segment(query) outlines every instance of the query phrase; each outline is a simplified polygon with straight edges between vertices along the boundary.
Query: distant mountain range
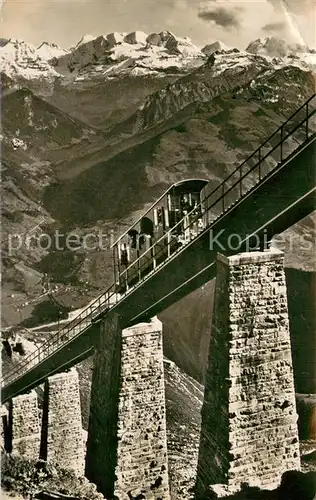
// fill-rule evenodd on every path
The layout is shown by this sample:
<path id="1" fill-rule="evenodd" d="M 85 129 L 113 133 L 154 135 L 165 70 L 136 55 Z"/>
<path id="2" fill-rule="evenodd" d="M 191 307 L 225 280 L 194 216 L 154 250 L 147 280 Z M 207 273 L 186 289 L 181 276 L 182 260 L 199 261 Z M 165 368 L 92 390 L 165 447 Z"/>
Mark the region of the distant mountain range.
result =
<path id="1" fill-rule="evenodd" d="M 88 78 L 92 75 L 108 77 L 123 73 L 140 74 L 157 74 L 172 70 L 188 70 L 203 64 L 208 56 L 216 51 L 231 51 L 222 43 L 217 41 L 200 48 L 193 44 L 189 38 L 179 38 L 169 31 L 147 34 L 141 31 L 137 31 L 129 33 L 119 33 L 115 32 L 98 36 L 84 35 L 75 47 L 64 49 L 53 43 L 43 42 L 37 47 L 17 39 L 1 39 L 0 54 L 0 70 L 12 78 L 20 78 L 28 80 L 39 78 L 53 79 L 59 77 L 69 78 L 78 80 Z M 289 44 L 285 40 L 274 37 L 269 37 L 251 42 L 245 51 L 249 53 L 258 54 L 270 57 L 278 57 L 285 58 L 292 55 L 298 56 L 300 64 L 315 65 L 315 53 L 306 46 Z"/>

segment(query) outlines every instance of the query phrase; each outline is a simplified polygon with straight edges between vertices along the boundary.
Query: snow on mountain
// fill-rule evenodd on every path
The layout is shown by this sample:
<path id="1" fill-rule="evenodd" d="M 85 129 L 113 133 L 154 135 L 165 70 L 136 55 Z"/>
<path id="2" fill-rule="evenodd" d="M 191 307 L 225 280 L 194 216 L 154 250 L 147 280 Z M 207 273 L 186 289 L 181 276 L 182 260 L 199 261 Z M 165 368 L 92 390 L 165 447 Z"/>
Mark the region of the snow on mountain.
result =
<path id="1" fill-rule="evenodd" d="M 108 42 L 109 46 L 109 48 L 119 44 L 123 43 L 126 33 L 114 32 L 107 34 L 105 37 Z"/>
<path id="2" fill-rule="evenodd" d="M 72 50 L 78 47 L 83 44 L 87 43 L 97 38 L 97 36 L 89 34 L 85 34 L 80 40 L 74 48 L 73 46 L 71 50 Z"/>
<path id="3" fill-rule="evenodd" d="M 230 54 L 239 50 L 229 48 L 220 41 L 213 42 L 200 49 L 187 37 L 179 37 L 169 31 L 147 34 L 142 31 L 134 31 L 129 33 L 113 32 L 99 36 L 87 35 L 83 36 L 76 46 L 69 50 L 63 49 L 53 43 L 43 42 L 38 48 L 21 40 L 7 39 L 0 39 L 0 71 L 15 81 L 22 79 L 32 80 L 36 85 L 36 80 L 44 81 L 51 81 L 56 77 L 64 76 L 71 81 L 77 82 L 101 77 L 107 79 L 124 75 L 145 76 L 151 75 L 158 77 L 163 76 L 167 73 L 176 74 L 189 71 L 204 64 L 209 56 L 215 53 L 217 58 L 221 54 L 229 66 L 232 62 Z M 251 42 L 243 53 L 245 57 L 250 54 L 261 56 L 273 61 L 278 66 L 289 65 L 301 67 L 306 70 L 316 70 L 316 54 L 305 46 L 289 44 L 284 40 L 276 37 L 269 37 Z"/>
<path id="4" fill-rule="evenodd" d="M 291 44 L 281 38 L 273 37 L 269 37 L 262 39 L 258 39 L 250 43 L 245 52 L 263 56 L 272 62 L 275 68 L 279 67 L 290 66 L 297 67 L 306 71 L 316 71 L 316 55 L 315 51 L 311 50 L 306 46 L 298 44 Z"/>
<path id="5" fill-rule="evenodd" d="M 66 54 L 70 52 L 69 51 L 58 46 L 58 45 L 44 41 L 38 46 L 36 50 L 39 56 L 43 59 L 47 61 L 48 61 L 56 57 L 56 58 Z"/>
<path id="6" fill-rule="evenodd" d="M 39 78 L 43 77 L 49 79 L 59 75 L 56 72 L 48 63 L 37 51 L 36 47 L 21 40 L 15 39 L 10 39 L 0 47 L 0 71 L 12 78 L 17 77 L 21 77 L 26 79 Z"/>
<path id="7" fill-rule="evenodd" d="M 215 41 L 214 43 L 208 44 L 203 48 L 202 47 L 202 52 L 207 56 L 209 56 L 215 52 L 217 52 L 226 51 L 230 49 L 222 42 L 220 41 Z"/>
<path id="8" fill-rule="evenodd" d="M 65 75 L 73 73 L 81 79 L 94 73 L 110 76 L 124 72 L 139 74 L 148 74 L 152 72 L 162 71 L 171 67 L 182 68 L 191 63 L 195 65 L 198 58 L 203 63 L 205 56 L 188 38 L 180 38 L 168 31 L 148 35 L 141 31 L 135 31 L 127 34 L 115 32 L 97 37 L 84 43 L 83 38 L 72 52 L 59 58 L 55 62 L 54 66 L 57 71 Z"/>
<path id="9" fill-rule="evenodd" d="M 124 40 L 125 43 L 132 44 L 141 44 L 146 45 L 147 43 L 147 34 L 141 31 L 135 31 L 125 35 Z"/>
<path id="10" fill-rule="evenodd" d="M 148 36 L 147 40 L 150 45 L 150 39 L 157 41 L 157 37 L 159 37 L 158 46 L 164 47 L 168 52 L 170 54 L 176 54 L 185 56 L 189 57 L 200 56 L 202 52 L 192 42 L 188 37 L 183 37 L 185 38 L 178 37 L 169 31 L 163 31 L 158 34 L 155 33 Z M 157 42 L 152 44 L 157 46 Z"/>
<path id="11" fill-rule="evenodd" d="M 303 53 L 310 53 L 310 49 L 306 46 L 298 44 L 292 44 L 281 38 L 275 37 L 265 37 L 267 38 L 258 39 L 250 43 L 246 49 L 247 52 L 274 57 L 285 57 L 290 54 Z"/>

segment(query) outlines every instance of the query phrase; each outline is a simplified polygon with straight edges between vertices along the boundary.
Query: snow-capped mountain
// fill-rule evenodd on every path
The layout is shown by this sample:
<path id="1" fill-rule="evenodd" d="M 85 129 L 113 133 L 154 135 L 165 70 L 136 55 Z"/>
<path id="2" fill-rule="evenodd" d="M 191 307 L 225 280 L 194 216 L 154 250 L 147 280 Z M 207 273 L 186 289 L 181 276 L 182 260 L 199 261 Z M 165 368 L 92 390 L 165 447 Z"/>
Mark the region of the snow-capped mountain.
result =
<path id="1" fill-rule="evenodd" d="M 53 81 L 57 78 L 66 78 L 67 82 L 71 81 L 108 80 L 114 77 L 118 78 L 125 75 L 163 77 L 170 75 L 184 74 L 204 64 L 210 55 L 226 54 L 228 63 L 232 52 L 238 52 L 238 49 L 229 48 L 220 41 L 214 41 L 203 48 L 199 48 L 187 37 L 179 37 L 169 31 L 148 34 L 141 31 L 134 31 L 129 33 L 115 32 L 97 36 L 91 35 L 84 35 L 76 45 L 68 50 L 62 48 L 53 43 L 43 42 L 37 47 L 17 39 L 0 39 L 0 71 L 14 80 L 33 81 L 40 80 Z M 254 54 L 269 58 L 277 58 L 274 64 L 283 65 L 293 65 L 312 70 L 316 70 L 316 54 L 306 46 L 289 44 L 285 40 L 275 37 L 270 37 L 250 42 L 244 54 Z"/>
<path id="2" fill-rule="evenodd" d="M 272 36 L 272 37 L 261 38 L 251 42 L 246 49 L 247 52 L 274 57 L 285 57 L 291 54 L 310 53 L 310 49 L 305 45 L 296 44 L 292 44 L 281 38 Z"/>
<path id="3" fill-rule="evenodd" d="M 177 37 L 169 31 L 147 34 L 141 31 L 135 31 L 128 34 L 124 33 L 114 32 L 96 37 L 88 35 L 82 38 L 75 48 L 70 53 L 59 58 L 54 64 L 55 70 L 64 75 L 71 73 L 80 76 L 93 73 L 101 75 L 112 76 L 127 70 L 135 74 L 144 73 L 149 74 L 165 70 L 172 67 L 180 69 L 188 66 L 193 67 L 204 62 L 205 56 L 199 48 L 192 43 L 190 39 Z"/>
<path id="4" fill-rule="evenodd" d="M 316 71 L 316 54 L 314 50 L 311 50 L 305 45 L 289 43 L 284 39 L 276 37 L 267 37 L 262 39 L 258 39 L 250 43 L 246 49 L 246 52 L 258 55 L 261 55 L 272 61 L 275 67 L 294 66 L 308 71 L 309 70 Z"/>
<path id="5" fill-rule="evenodd" d="M 85 34 L 76 45 L 69 50 L 73 50 L 79 46 L 86 43 L 91 41 L 98 37 L 97 36 L 89 34 Z"/>
<path id="6" fill-rule="evenodd" d="M 69 51 L 58 46 L 57 44 L 51 43 L 44 41 L 37 47 L 36 51 L 39 56 L 43 59 L 47 61 L 51 60 L 51 59 L 60 57 L 68 53 L 69 53 Z"/>
<path id="7" fill-rule="evenodd" d="M 21 77 L 28 80 L 42 78 L 51 79 L 59 75 L 49 63 L 41 56 L 36 47 L 21 40 L 17 39 L 9 39 L 11 40 L 3 41 L 0 48 L 0 71 L 6 74 L 6 76 L 13 78 Z"/>

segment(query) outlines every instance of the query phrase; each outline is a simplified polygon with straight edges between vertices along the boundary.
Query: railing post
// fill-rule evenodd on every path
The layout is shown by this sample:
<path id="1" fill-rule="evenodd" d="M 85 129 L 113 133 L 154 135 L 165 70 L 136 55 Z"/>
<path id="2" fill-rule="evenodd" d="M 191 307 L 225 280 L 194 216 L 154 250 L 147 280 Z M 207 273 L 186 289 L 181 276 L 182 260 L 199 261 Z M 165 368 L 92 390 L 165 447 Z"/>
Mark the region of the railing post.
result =
<path id="1" fill-rule="evenodd" d="M 281 128 L 281 135 L 280 150 L 280 162 L 284 161 L 283 160 L 283 125 Z"/>
<path id="2" fill-rule="evenodd" d="M 126 293 L 128 290 L 128 277 L 127 268 L 125 271 L 125 277 L 126 289 Z"/>
<path id="3" fill-rule="evenodd" d="M 240 184 L 240 197 L 242 197 L 242 164 L 240 167 L 240 182 L 239 180 Z"/>
<path id="4" fill-rule="evenodd" d="M 306 104 L 306 140 L 308 139 L 309 133 L 309 112 L 308 101 Z"/>
<path id="5" fill-rule="evenodd" d="M 137 257 L 138 273 L 138 278 L 140 282 L 141 279 L 141 273 L 140 258 L 140 254 L 138 249 L 137 253 Z"/>
<path id="6" fill-rule="evenodd" d="M 261 147 L 259 147 L 259 153 L 258 151 L 259 161 L 258 165 L 259 167 L 259 183 L 261 180 Z"/>
<path id="7" fill-rule="evenodd" d="M 156 259 L 155 256 L 155 247 L 153 244 L 152 251 L 153 265 L 153 269 L 155 269 L 157 265 Z"/>
<path id="8" fill-rule="evenodd" d="M 170 229 L 167 234 L 167 254 L 168 258 L 170 257 L 171 253 L 171 247 L 170 249 L 171 243 L 171 234 Z"/>
<path id="9" fill-rule="evenodd" d="M 225 182 L 223 182 L 222 185 L 222 210 L 224 213 L 225 209 Z"/>

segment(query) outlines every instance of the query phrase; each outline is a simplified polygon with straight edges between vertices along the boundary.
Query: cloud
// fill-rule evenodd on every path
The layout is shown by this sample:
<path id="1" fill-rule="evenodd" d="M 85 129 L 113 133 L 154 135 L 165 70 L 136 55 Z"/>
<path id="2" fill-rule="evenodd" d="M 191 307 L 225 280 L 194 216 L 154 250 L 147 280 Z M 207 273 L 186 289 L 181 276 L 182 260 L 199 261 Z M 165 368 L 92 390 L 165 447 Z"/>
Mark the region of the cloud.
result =
<path id="1" fill-rule="evenodd" d="M 285 31 L 287 28 L 287 23 L 284 21 L 278 21 L 280 22 L 275 22 L 269 23 L 263 26 L 262 29 L 263 31 L 271 33 L 279 33 Z"/>
<path id="2" fill-rule="evenodd" d="M 210 2 L 202 7 L 198 13 L 198 17 L 204 21 L 212 21 L 216 26 L 221 27 L 225 29 L 236 28 L 240 27 L 240 23 L 239 16 L 241 10 L 241 7 L 232 6 L 229 2 L 225 7 L 225 2 L 221 2 L 221 6 L 217 5 L 216 1 Z"/>

